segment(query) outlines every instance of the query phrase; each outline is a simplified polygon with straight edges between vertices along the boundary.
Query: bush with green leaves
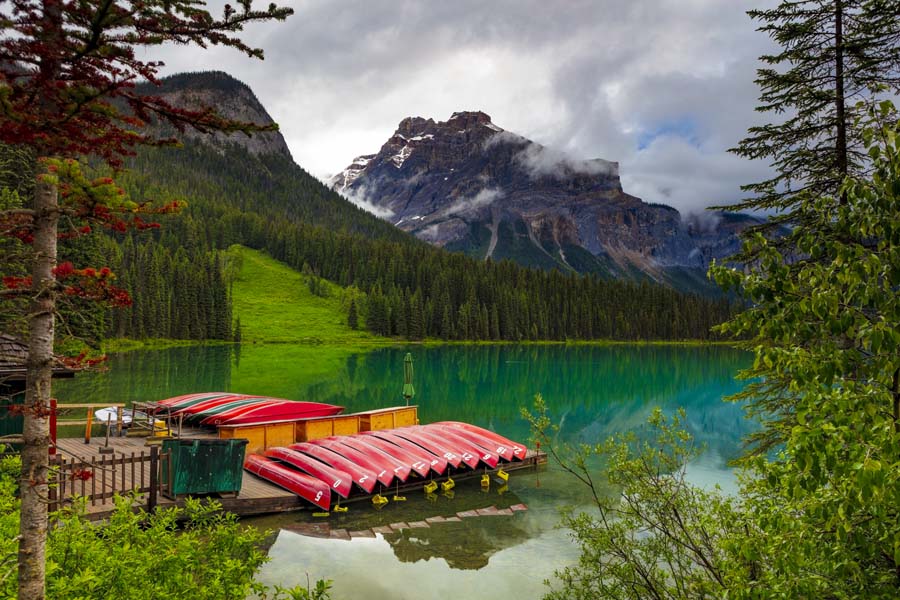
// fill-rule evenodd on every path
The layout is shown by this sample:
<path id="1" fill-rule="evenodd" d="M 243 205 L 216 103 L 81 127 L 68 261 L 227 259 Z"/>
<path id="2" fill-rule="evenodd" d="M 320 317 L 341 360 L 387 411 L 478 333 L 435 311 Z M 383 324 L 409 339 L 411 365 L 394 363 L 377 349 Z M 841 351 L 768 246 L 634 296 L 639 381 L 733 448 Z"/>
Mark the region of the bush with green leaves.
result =
<path id="1" fill-rule="evenodd" d="M 731 498 L 687 484 L 683 466 L 693 458 L 689 437 L 679 430 L 679 416 L 670 422 L 655 412 L 650 424 L 656 434 L 650 440 L 627 436 L 572 452 L 553 447 L 552 424 L 539 402 L 531 423 L 538 439 L 595 494 L 596 514 L 567 515 L 564 520 L 583 551 L 580 563 L 558 574 L 559 586 L 548 598 L 900 598 L 900 134 L 895 127 L 870 127 L 863 132 L 872 168 L 866 177 L 846 179 L 836 199 L 808 193 L 797 196 L 806 220 L 790 232 L 790 244 L 775 243 L 761 234 L 748 239 L 747 250 L 759 259 L 750 269 L 714 265 L 711 272 L 722 285 L 739 290 L 751 303 L 747 310 L 722 327 L 722 331 L 745 339 L 742 345 L 756 354 L 753 366 L 742 375 L 753 380 L 740 396 L 763 425 L 756 445 L 740 463 L 740 491 Z M 884 102 L 872 122 L 898 122 L 892 104 Z M 587 458 L 599 453 L 606 461 L 602 474 L 592 474 Z"/>
<path id="2" fill-rule="evenodd" d="M 150 513 L 136 507 L 134 497 L 116 497 L 116 511 L 106 521 L 96 522 L 85 519 L 83 501 L 53 515 L 48 541 L 47 568 L 47 598 L 56 599 L 156 600 L 160 599 L 209 600 L 256 597 L 262 600 L 328 600 L 331 582 L 319 581 L 311 588 L 270 588 L 252 579 L 267 558 L 263 543 L 271 533 L 240 524 L 236 516 L 222 511 L 218 503 L 187 499 L 184 508 L 166 508 Z M 16 496 L 19 466 L 17 457 L 0 458 L 0 598 L 16 598 L 15 578 L 18 528 L 18 500 Z"/>

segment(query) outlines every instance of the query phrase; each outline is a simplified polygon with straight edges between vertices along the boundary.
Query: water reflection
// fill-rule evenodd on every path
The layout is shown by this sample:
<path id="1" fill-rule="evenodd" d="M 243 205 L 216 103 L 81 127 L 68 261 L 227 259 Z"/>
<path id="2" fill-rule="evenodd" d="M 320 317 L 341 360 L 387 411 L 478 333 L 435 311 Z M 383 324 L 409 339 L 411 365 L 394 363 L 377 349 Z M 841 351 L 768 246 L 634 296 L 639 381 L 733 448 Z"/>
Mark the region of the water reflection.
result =
<path id="1" fill-rule="evenodd" d="M 640 429 L 655 406 L 671 411 L 683 406 L 687 411 L 687 428 L 709 450 L 689 468 L 691 479 L 704 484 L 728 483 L 727 461 L 739 453 L 741 438 L 753 428 L 739 408 L 720 399 L 741 389 L 732 377 L 751 362 L 747 354 L 721 347 L 465 346 L 391 348 L 362 353 L 327 347 L 280 345 L 245 345 L 241 347 L 198 347 L 130 353 L 112 357 L 107 373 L 83 374 L 55 386 L 56 397 L 69 402 L 114 402 L 157 399 L 195 391 L 220 390 L 262 394 L 343 405 L 348 412 L 402 404 L 403 358 L 408 350 L 414 357 L 420 421 L 461 420 L 483 425 L 521 442 L 528 438 L 528 426 L 519 415 L 519 407 L 529 405 L 535 393 L 542 393 L 565 442 L 598 442 L 617 432 Z M 587 492 L 559 469 L 551 467 L 544 471 L 512 474 L 508 494 L 481 493 L 477 480 L 459 484 L 452 499 L 438 495 L 431 503 L 420 493 L 407 493 L 408 503 L 391 503 L 379 512 L 366 505 L 352 505 L 349 513 L 329 518 L 328 529 L 363 530 L 398 522 L 418 521 L 477 508 L 525 503 L 529 510 L 509 516 L 488 516 L 381 534 L 377 538 L 348 541 L 297 536 L 291 530 L 304 531 L 310 519 L 304 515 L 281 515 L 258 520 L 260 526 L 281 530 L 270 551 L 272 561 L 263 570 L 263 580 L 282 585 L 305 584 L 305 574 L 336 580 L 334 597 L 366 597 L 370 600 L 423 597 L 421 586 L 451 592 L 466 589 L 467 598 L 540 598 L 543 579 L 578 557 L 565 533 L 556 529 L 559 506 L 587 506 Z"/>

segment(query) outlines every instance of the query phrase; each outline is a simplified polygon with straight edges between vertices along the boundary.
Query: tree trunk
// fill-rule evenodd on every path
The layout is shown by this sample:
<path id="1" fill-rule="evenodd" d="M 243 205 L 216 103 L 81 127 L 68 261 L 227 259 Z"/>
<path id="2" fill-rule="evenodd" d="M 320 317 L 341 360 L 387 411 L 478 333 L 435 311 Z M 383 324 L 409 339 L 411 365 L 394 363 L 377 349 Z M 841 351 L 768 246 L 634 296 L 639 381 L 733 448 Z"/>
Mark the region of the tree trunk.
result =
<path id="1" fill-rule="evenodd" d="M 18 560 L 19 600 L 43 599 L 45 592 L 45 552 L 48 522 L 48 472 L 50 437 L 49 424 L 56 296 L 54 270 L 57 258 L 58 203 L 56 186 L 42 181 L 39 174 L 36 184 L 34 199 L 34 260 L 32 274 L 34 296 L 29 317 L 28 357 L 26 367 L 26 390 L 24 420 L 24 445 L 21 455 L 22 459 L 20 537 Z"/>
<path id="2" fill-rule="evenodd" d="M 844 22 L 843 0 L 835 0 L 835 106 L 837 127 L 836 136 L 836 168 L 842 181 L 848 174 L 848 163 L 847 130 L 845 102 L 844 60 L 843 23 Z M 846 198 L 842 194 L 841 202 L 846 204 Z"/>

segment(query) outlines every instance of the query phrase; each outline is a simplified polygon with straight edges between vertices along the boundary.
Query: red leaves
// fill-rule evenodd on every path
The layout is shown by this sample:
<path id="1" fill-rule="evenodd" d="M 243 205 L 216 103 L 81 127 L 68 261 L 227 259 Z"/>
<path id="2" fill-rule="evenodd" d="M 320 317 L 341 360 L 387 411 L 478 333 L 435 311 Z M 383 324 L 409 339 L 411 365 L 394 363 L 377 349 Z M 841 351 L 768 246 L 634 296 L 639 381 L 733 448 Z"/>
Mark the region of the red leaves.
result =
<path id="1" fill-rule="evenodd" d="M 32 285 L 32 280 L 31 276 L 26 276 L 22 277 L 16 276 L 6 276 L 2 278 L 4 289 L 23 290 L 30 289 Z"/>
<path id="2" fill-rule="evenodd" d="M 73 469 L 69 476 L 70 480 L 73 481 L 79 480 L 82 481 L 86 481 L 90 480 L 93 476 L 93 472 L 89 469 L 77 468 Z"/>

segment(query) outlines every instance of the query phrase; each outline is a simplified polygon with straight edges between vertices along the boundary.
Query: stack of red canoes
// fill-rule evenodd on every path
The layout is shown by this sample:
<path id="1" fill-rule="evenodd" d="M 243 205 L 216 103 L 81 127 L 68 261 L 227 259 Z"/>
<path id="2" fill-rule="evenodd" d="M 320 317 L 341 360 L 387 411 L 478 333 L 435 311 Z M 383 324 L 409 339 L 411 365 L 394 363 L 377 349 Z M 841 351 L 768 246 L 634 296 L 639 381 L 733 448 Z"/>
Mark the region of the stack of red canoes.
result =
<path id="1" fill-rule="evenodd" d="M 184 395 L 157 402 L 159 406 L 164 407 L 171 415 L 180 416 L 203 425 L 233 425 L 250 424 L 336 415 L 342 411 L 343 407 L 322 403 L 286 400 L 278 398 L 222 392 L 203 393 Z"/>
<path id="2" fill-rule="evenodd" d="M 526 447 L 479 426 L 458 422 L 441 422 L 428 425 L 366 432 L 349 436 L 334 436 L 267 450 L 264 456 L 250 455 L 245 462 L 245 469 L 300 496 L 316 506 L 328 510 L 332 503 L 353 494 L 372 494 L 376 485 L 389 486 L 395 482 L 403 483 L 418 478 L 423 480 L 432 475 L 442 476 L 456 472 L 484 467 L 493 469 L 504 463 L 524 460 Z"/>

